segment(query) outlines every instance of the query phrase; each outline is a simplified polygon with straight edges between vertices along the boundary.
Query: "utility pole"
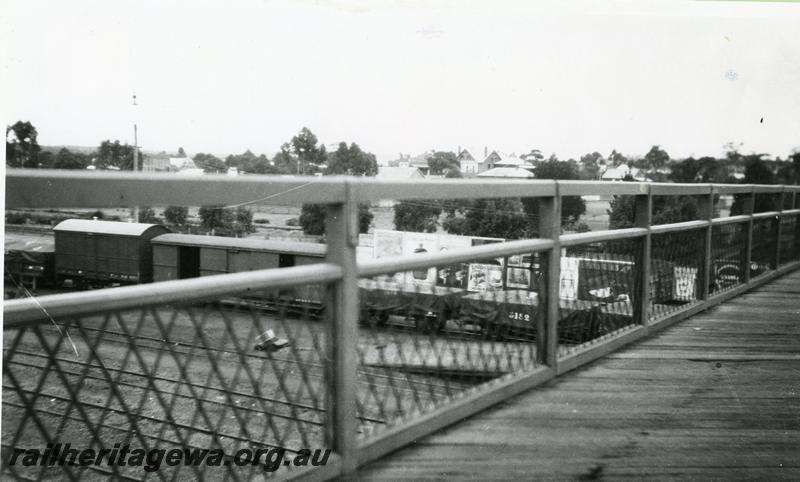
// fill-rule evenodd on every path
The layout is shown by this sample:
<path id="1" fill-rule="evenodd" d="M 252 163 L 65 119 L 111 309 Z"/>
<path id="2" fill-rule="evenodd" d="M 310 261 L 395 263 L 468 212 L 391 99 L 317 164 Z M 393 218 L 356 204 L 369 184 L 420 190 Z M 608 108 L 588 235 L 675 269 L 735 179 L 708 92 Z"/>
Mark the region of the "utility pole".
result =
<path id="1" fill-rule="evenodd" d="M 139 155 L 138 142 L 138 129 L 135 118 L 136 117 L 134 114 L 134 150 L 133 169 L 134 173 L 138 171 L 138 159 Z M 139 207 L 135 205 L 134 210 L 134 222 L 139 223 Z M 136 95 L 134 92 L 133 96 L 133 100 L 132 104 L 134 107 L 138 105 L 136 99 Z"/>

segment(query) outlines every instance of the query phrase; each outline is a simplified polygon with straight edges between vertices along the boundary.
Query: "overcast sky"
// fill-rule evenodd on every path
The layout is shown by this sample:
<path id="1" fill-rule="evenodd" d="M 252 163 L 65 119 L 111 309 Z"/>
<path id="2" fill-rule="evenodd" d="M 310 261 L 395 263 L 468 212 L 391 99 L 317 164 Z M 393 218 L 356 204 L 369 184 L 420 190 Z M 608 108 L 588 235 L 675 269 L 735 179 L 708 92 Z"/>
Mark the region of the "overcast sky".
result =
<path id="1" fill-rule="evenodd" d="M 2 59 L 3 121 L 29 120 L 38 128 L 40 144 L 97 145 L 105 138 L 132 142 L 134 117 L 139 121 L 140 143 L 145 149 L 225 154 L 247 150 L 271 155 L 305 125 L 325 143 L 356 142 L 385 162 L 401 152 L 415 154 L 429 149 L 456 150 L 460 145 L 482 154 L 484 147 L 518 155 L 534 148 L 566 158 L 597 150 L 606 155 L 614 148 L 628 155 L 643 155 L 653 143 L 663 146 L 672 157 L 722 154 L 725 142 L 743 143 L 741 151 L 766 152 L 783 157 L 800 147 L 800 4 L 711 2 L 582 2 L 541 4 L 489 2 L 199 1 L 170 2 L 69 0 L 4 2 L 1 22 L 4 48 Z M 140 106 L 129 106 L 135 91 Z"/>

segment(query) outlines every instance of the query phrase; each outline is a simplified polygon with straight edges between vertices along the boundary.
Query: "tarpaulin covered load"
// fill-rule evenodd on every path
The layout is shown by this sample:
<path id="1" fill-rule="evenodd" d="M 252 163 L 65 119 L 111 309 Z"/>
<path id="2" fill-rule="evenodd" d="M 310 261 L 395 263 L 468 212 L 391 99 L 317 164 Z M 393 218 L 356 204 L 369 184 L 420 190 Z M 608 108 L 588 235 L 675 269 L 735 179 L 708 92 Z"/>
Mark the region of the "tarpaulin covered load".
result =
<path id="1" fill-rule="evenodd" d="M 5 256 L 4 261 L 7 274 L 18 276 L 22 275 L 40 277 L 48 276 L 52 274 L 54 258 L 54 238 L 50 236 L 13 233 L 5 232 Z"/>
<path id="2" fill-rule="evenodd" d="M 499 333 L 507 329 L 531 336 L 535 334 L 539 308 L 537 293 L 521 290 L 476 293 L 472 293 L 460 299 L 459 318 L 461 322 L 472 323 L 481 325 L 487 333 Z"/>
<path id="3" fill-rule="evenodd" d="M 388 314 L 398 314 L 410 317 L 435 317 L 442 322 L 447 320 L 455 314 L 459 305 L 459 300 L 465 291 L 459 289 L 440 287 L 423 287 L 410 285 L 389 283 L 360 282 L 360 294 L 362 313 L 366 313 L 376 316 L 385 320 Z"/>

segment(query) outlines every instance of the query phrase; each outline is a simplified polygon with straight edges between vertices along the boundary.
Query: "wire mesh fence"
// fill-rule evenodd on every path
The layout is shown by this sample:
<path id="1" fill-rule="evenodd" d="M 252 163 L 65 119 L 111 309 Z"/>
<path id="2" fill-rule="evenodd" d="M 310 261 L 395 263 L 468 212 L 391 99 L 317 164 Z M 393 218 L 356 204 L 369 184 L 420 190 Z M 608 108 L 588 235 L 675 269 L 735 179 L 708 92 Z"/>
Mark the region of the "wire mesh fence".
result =
<path id="1" fill-rule="evenodd" d="M 487 259 L 476 259 L 451 265 L 425 268 L 362 279 L 359 283 L 361 309 L 358 354 L 357 414 L 361 418 L 359 431 L 364 438 L 379 434 L 381 430 L 445 405 L 461 396 L 486 387 L 487 382 L 537 367 L 536 347 L 538 323 L 543 322 L 540 292 L 544 287 L 540 256 L 534 252 Z"/>
<path id="2" fill-rule="evenodd" d="M 790 262 L 800 260 L 800 215 L 795 214 L 791 215 L 782 215 L 780 220 L 781 224 L 780 247 L 780 264 L 784 265 Z"/>
<path id="3" fill-rule="evenodd" d="M 712 226 L 710 294 L 723 292 L 739 286 L 745 282 L 745 272 L 747 268 L 747 222 L 740 222 Z"/>
<path id="4" fill-rule="evenodd" d="M 636 325 L 634 317 L 634 306 L 636 302 L 642 239 L 634 238 L 587 244 L 566 248 L 566 256 L 561 257 L 561 270 L 559 292 L 559 318 L 558 323 L 559 355 L 564 356 L 608 338 Z"/>
<path id="5" fill-rule="evenodd" d="M 279 473 L 306 448 L 325 448 L 327 358 L 324 313 L 320 304 L 303 301 L 287 291 L 249 292 L 201 303 L 160 306 L 74 318 L 54 319 L 4 331 L 2 438 L 4 474 L 23 479 L 107 477 L 134 479 L 192 479 L 205 477 L 238 480 Z M 48 446 L 61 452 L 50 451 L 51 464 L 32 466 L 10 463 L 16 450 L 43 449 Z M 173 451 L 190 451 L 203 462 L 173 464 L 164 454 Z M 69 452 L 93 450 L 101 463 L 69 465 L 77 455 Z M 132 463 L 140 450 L 139 464 Z M 323 287 L 313 287 L 320 294 Z"/>
<path id="6" fill-rule="evenodd" d="M 652 235 L 650 273 L 650 320 L 658 320 L 700 302 L 704 267 L 706 229 L 692 229 Z"/>
<path id="7" fill-rule="evenodd" d="M 750 271 L 750 277 L 753 278 L 764 274 L 774 267 L 774 263 L 778 245 L 777 232 L 778 219 L 774 217 L 769 218 L 755 219 L 753 223 L 752 241 Z"/>

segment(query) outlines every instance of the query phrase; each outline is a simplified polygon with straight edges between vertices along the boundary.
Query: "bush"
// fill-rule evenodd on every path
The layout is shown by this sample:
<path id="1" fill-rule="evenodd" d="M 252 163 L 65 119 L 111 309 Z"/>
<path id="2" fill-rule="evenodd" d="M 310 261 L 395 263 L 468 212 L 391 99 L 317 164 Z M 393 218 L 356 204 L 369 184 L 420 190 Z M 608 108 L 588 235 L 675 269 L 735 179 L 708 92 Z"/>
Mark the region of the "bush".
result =
<path id="1" fill-rule="evenodd" d="M 299 226 L 299 219 L 297 218 L 291 218 L 286 221 L 286 225 L 289 226 Z"/>
<path id="2" fill-rule="evenodd" d="M 30 220 L 29 216 L 25 213 L 7 212 L 5 218 L 5 224 L 25 224 Z"/>

